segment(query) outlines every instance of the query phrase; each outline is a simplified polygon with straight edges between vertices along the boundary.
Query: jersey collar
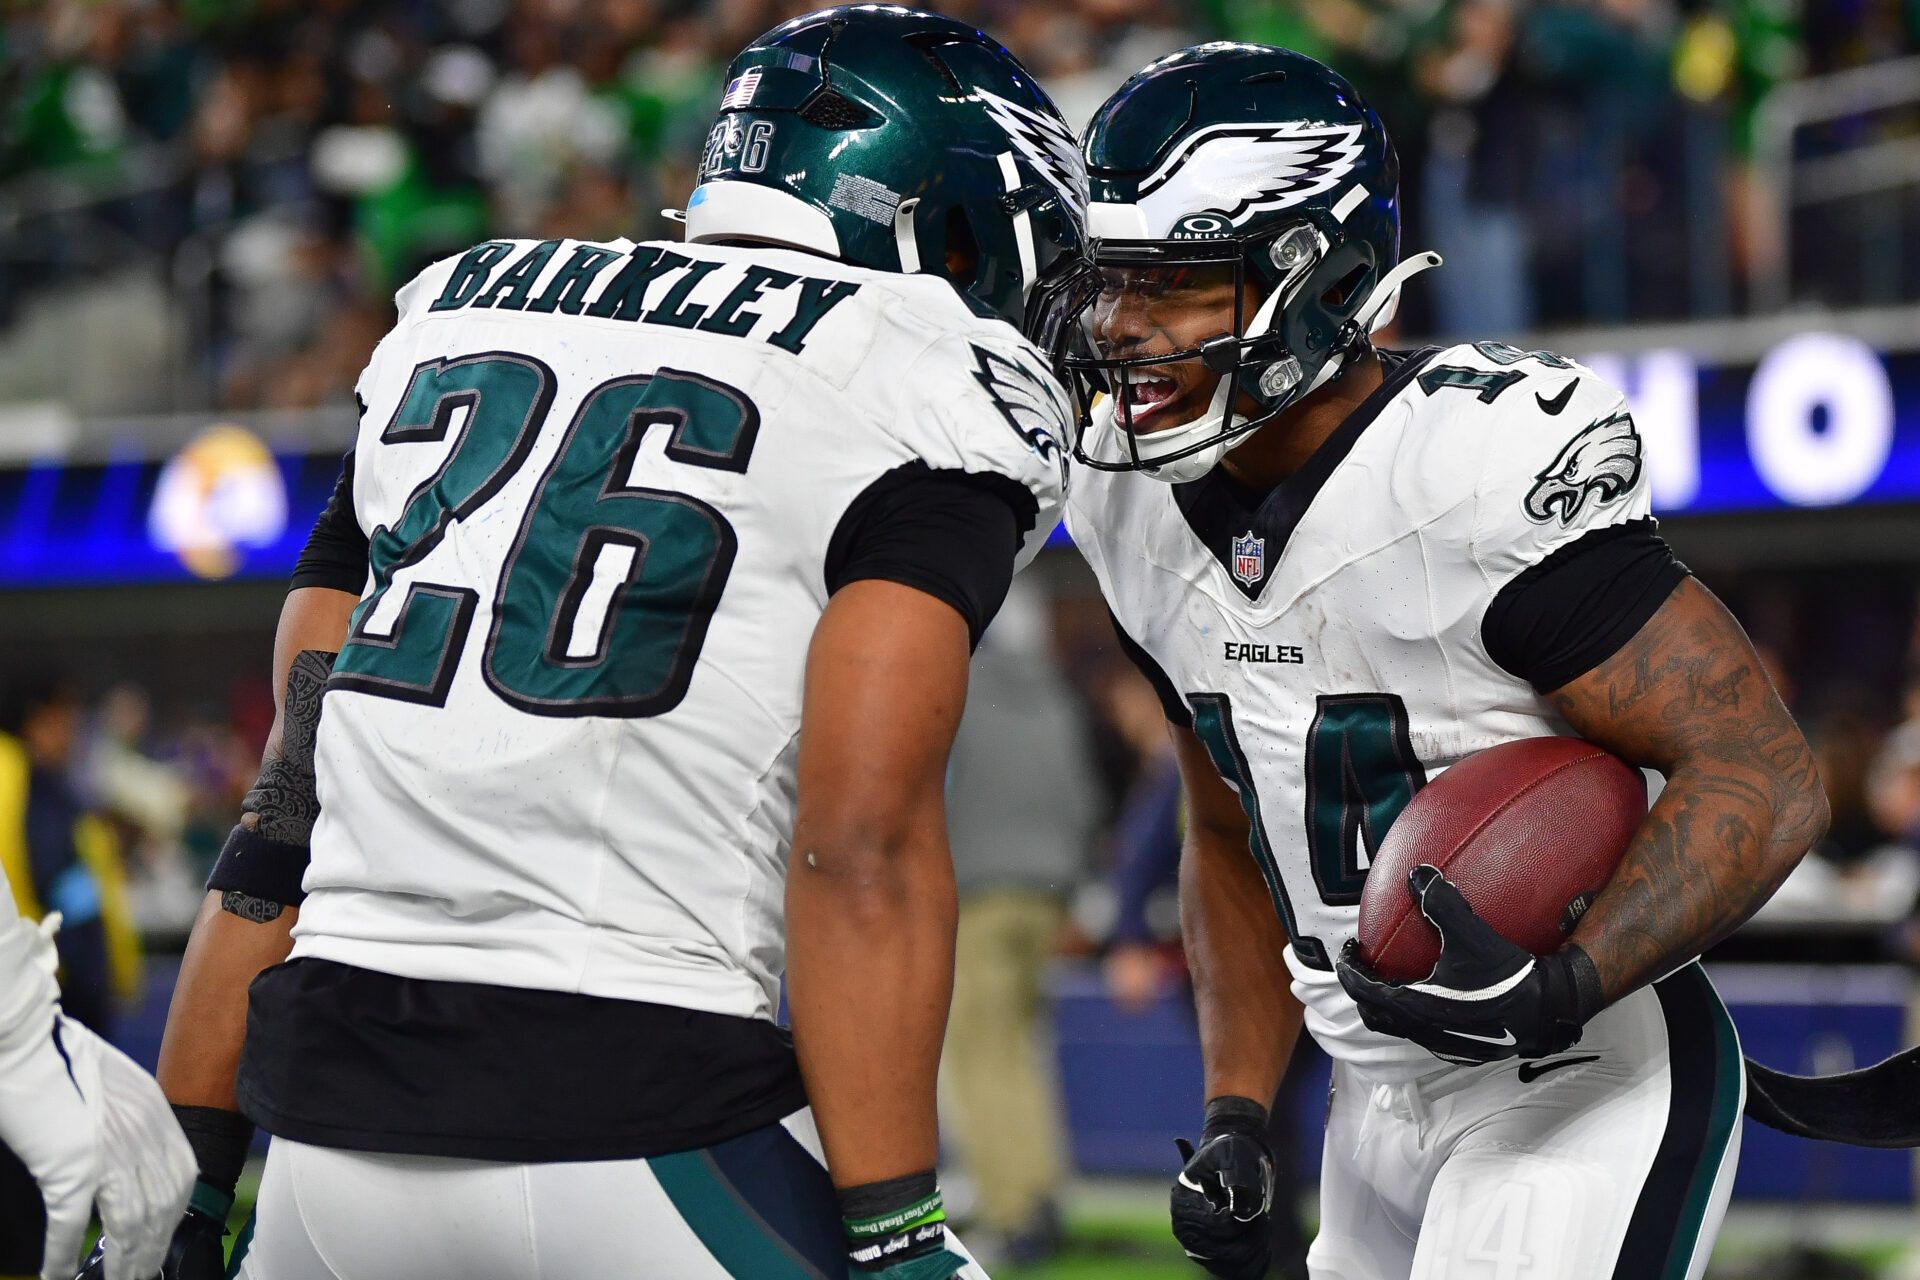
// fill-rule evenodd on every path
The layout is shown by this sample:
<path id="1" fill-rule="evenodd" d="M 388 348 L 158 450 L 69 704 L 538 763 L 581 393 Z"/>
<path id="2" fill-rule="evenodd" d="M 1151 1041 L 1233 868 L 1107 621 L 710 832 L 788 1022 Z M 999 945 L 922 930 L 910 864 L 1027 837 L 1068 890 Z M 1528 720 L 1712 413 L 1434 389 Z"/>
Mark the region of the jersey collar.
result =
<path id="1" fill-rule="evenodd" d="M 1442 348 L 1432 345 L 1412 351 L 1379 350 L 1377 354 L 1387 369 L 1384 380 L 1333 432 L 1295 473 L 1262 498 L 1249 492 L 1218 467 L 1198 480 L 1172 486 L 1175 502 L 1192 531 L 1248 600 L 1258 599 L 1291 536 L 1318 493 L 1375 418 Z"/>

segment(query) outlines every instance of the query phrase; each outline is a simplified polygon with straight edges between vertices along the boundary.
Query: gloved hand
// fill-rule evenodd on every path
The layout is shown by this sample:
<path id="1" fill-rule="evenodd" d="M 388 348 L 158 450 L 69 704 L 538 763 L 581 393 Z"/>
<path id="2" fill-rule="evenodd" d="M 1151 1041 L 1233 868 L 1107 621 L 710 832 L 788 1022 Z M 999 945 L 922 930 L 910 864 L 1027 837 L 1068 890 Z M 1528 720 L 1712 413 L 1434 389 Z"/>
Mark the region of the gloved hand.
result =
<path id="1" fill-rule="evenodd" d="M 1269 1218 L 1275 1183 L 1274 1161 L 1267 1139 L 1267 1108 L 1244 1097 L 1221 1097 L 1208 1103 L 1206 1123 L 1197 1149 L 1182 1139 L 1175 1140 L 1185 1163 L 1172 1188 L 1170 1201 L 1173 1233 L 1187 1254 L 1212 1274 L 1232 1280 L 1255 1280 L 1266 1275 L 1270 1264 Z"/>
<path id="2" fill-rule="evenodd" d="M 169 1238 L 187 1203 L 195 1172 L 193 1154 L 155 1081 L 117 1049 L 58 1011 L 54 981 L 56 913 L 37 927 L 15 917 L 0 924 L 0 1136 L 34 1176 L 47 1210 L 47 1239 L 41 1274 L 45 1280 L 66 1280 L 72 1270 L 97 1200 L 104 1228 L 124 1244 L 124 1252 L 106 1267 L 106 1280 L 144 1280 L 158 1270 Z"/>
<path id="3" fill-rule="evenodd" d="M 1414 1041 L 1444 1060 L 1462 1064 L 1485 1063 L 1514 1057 L 1537 1058 L 1558 1054 L 1579 1041 L 1584 1024 L 1607 1004 L 1598 974 L 1586 953 L 1573 943 L 1538 959 L 1502 937 L 1476 915 L 1459 890 L 1434 867 L 1422 864 L 1409 873 L 1409 887 L 1417 904 L 1442 937 L 1442 949 L 1433 973 L 1423 981 L 1401 984 L 1381 979 L 1356 958 L 1354 940 L 1349 939 L 1336 963 L 1336 973 L 1369 1029 Z"/>
<path id="4" fill-rule="evenodd" d="M 175 1230 L 158 1271 L 159 1280 L 224 1280 L 226 1269 L 224 1238 L 227 1218 L 232 1206 L 232 1197 L 201 1179 L 195 1181 L 187 1210 Z M 75 1280 L 105 1280 L 111 1274 L 109 1258 L 119 1251 L 119 1245 L 104 1233 Z M 136 1273 L 135 1280 L 149 1280 L 149 1273 Z"/>
<path id="5" fill-rule="evenodd" d="M 848 1245 L 848 1269 L 854 1280 L 952 1280 L 969 1262 L 949 1247 L 944 1203 L 933 1172 L 928 1172 L 844 1190 L 840 1193 L 844 1229 Z"/>

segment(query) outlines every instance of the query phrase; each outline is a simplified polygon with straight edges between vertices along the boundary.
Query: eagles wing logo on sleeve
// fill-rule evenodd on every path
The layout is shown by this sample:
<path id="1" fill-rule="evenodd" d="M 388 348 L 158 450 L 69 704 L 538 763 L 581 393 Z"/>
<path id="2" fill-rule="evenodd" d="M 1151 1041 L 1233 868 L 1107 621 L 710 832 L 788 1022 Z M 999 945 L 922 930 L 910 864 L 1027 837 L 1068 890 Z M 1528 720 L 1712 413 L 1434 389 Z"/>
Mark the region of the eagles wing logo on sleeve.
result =
<path id="1" fill-rule="evenodd" d="M 1039 171 L 1073 209 L 1084 211 L 1089 200 L 1089 183 L 1084 161 L 1073 132 L 1060 121 L 982 89 L 974 90 L 991 119 L 1003 129 L 1018 152 Z"/>
<path id="2" fill-rule="evenodd" d="M 977 364 L 973 376 L 994 402 L 1011 429 L 1041 458 L 1057 463 L 1064 483 L 1066 475 L 1065 456 L 1060 443 L 1059 426 L 1067 420 L 1069 408 L 1050 380 L 1042 377 L 1016 361 L 976 345 L 971 347 Z"/>
<path id="3" fill-rule="evenodd" d="M 1237 226 L 1259 211 L 1285 209 L 1337 186 L 1352 171 L 1362 152 L 1359 124 L 1332 125 L 1303 121 L 1215 125 L 1195 132 L 1157 166 L 1139 186 L 1139 203 L 1149 207 L 1164 201 L 1182 211 L 1202 208 L 1215 212 Z M 1167 192 L 1157 201 L 1156 192 Z"/>
<path id="4" fill-rule="evenodd" d="M 1571 525 L 1593 495 L 1597 505 L 1608 505 L 1632 489 L 1641 472 L 1642 443 L 1629 413 L 1622 411 L 1588 425 L 1564 447 L 1549 466 L 1539 473 L 1523 504 L 1527 517 L 1537 523 L 1548 523 L 1557 518 L 1561 526 Z"/>

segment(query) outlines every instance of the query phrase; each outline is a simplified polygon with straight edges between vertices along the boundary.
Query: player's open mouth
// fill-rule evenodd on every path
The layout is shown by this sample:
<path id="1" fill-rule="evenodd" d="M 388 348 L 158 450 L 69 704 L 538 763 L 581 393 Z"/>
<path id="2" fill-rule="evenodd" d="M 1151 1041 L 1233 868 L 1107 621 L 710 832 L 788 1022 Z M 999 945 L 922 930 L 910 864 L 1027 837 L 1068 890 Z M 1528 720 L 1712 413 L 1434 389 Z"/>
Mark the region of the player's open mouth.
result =
<path id="1" fill-rule="evenodd" d="M 1137 430 L 1142 422 L 1152 415 L 1157 409 L 1174 399 L 1178 391 L 1178 383 L 1172 378 L 1141 371 L 1128 371 L 1124 376 L 1125 399 L 1133 427 Z"/>

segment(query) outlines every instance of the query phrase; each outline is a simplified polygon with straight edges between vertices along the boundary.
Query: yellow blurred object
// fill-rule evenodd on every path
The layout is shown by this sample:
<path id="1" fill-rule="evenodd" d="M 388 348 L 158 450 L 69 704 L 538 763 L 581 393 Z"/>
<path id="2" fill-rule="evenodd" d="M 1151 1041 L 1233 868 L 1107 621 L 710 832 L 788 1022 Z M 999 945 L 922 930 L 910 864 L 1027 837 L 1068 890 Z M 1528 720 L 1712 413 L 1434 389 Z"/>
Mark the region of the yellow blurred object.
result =
<path id="1" fill-rule="evenodd" d="M 97 887 L 112 987 L 120 998 L 131 1001 L 140 994 L 143 976 L 143 955 L 139 935 L 132 918 L 119 842 L 111 827 L 99 817 L 88 814 L 75 823 L 73 841 L 79 860 Z M 26 839 L 26 822 L 31 763 L 24 745 L 16 738 L 0 732 L 0 863 L 21 916 L 37 923 L 46 913 L 35 890 Z"/>
<path id="2" fill-rule="evenodd" d="M 75 823 L 74 842 L 79 858 L 97 885 L 111 981 L 115 994 L 125 1001 L 136 1000 L 142 991 L 143 957 L 140 937 L 132 918 L 119 839 L 109 824 L 97 816 L 87 815 Z"/>
<path id="3" fill-rule="evenodd" d="M 1727 92 L 1732 83 L 1738 54 L 1737 42 L 1730 26 L 1719 16 L 1702 15 L 1689 22 L 1675 45 L 1673 76 L 1675 87 L 1684 97 L 1702 102 L 1715 100 Z"/>
<path id="4" fill-rule="evenodd" d="M 23 743 L 9 735 L 0 732 L 0 870 L 4 871 L 20 916 L 38 922 L 43 913 L 33 887 L 25 836 L 27 793 L 30 775 L 30 762 Z"/>

